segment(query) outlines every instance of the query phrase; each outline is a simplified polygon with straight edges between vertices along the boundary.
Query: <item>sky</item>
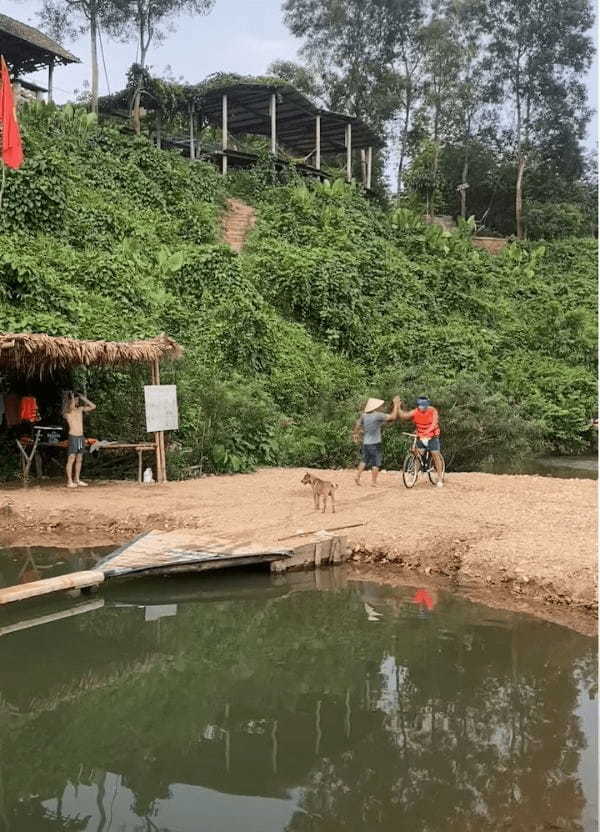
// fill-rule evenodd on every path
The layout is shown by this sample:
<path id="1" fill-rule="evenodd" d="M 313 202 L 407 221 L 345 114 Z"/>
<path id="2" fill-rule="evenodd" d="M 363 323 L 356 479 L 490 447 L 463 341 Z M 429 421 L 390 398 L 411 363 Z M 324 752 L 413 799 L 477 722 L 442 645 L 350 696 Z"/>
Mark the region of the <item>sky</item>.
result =
<path id="1" fill-rule="evenodd" d="M 192 83 L 200 81 L 211 73 L 223 71 L 254 75 L 264 74 L 270 63 L 278 59 L 297 59 L 300 42 L 291 36 L 284 24 L 280 0 L 216 0 L 213 10 L 207 17 L 180 16 L 173 22 L 174 29 L 161 44 L 152 47 L 148 62 L 155 74 L 164 74 L 166 67 L 171 67 L 171 75 Z M 55 99 L 59 104 L 74 98 L 74 90 L 82 90 L 84 82 L 89 79 L 89 42 L 86 35 L 74 41 L 62 44 L 82 60 L 82 64 L 56 68 L 54 76 Z M 100 62 L 100 95 L 124 88 L 126 70 L 136 59 L 135 44 L 119 44 L 104 38 L 104 50 L 108 79 L 108 83 Z M 4 13 L 36 27 L 41 0 L 0 0 L 0 10 Z M 598 82 L 598 65 L 596 59 L 586 79 L 592 109 L 597 110 Z M 596 147 L 597 117 L 589 124 L 587 144 L 590 149 Z M 47 73 L 42 72 L 28 77 L 46 87 Z"/>

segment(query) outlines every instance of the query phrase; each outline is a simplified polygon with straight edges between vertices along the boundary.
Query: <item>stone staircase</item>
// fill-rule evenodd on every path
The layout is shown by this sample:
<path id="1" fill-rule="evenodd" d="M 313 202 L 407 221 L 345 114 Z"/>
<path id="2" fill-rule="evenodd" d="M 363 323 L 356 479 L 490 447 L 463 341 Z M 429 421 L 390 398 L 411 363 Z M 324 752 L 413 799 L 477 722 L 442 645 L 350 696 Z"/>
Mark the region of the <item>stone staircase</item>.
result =
<path id="1" fill-rule="evenodd" d="M 244 245 L 248 235 L 254 226 L 256 221 L 255 211 L 253 207 L 239 200 L 233 199 L 227 199 L 227 210 L 222 221 L 222 240 L 227 244 L 236 252 L 240 252 Z"/>

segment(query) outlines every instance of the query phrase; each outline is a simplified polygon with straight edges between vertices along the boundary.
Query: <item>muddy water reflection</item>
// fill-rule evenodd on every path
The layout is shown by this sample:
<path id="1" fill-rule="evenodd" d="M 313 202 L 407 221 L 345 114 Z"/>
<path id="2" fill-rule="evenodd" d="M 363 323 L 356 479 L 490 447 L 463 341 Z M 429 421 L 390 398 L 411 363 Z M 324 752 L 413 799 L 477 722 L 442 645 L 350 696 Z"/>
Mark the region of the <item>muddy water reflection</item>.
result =
<path id="1" fill-rule="evenodd" d="M 415 603 L 416 590 L 381 588 L 371 584 L 349 583 L 337 572 L 273 579 L 264 576 L 123 586 L 105 595 L 103 608 L 0 637 L 0 830 L 223 832 L 330 832 L 367 830 L 441 832 L 474 831 L 595 830 L 593 733 L 595 729 L 595 644 L 571 631 L 522 616 L 488 610 L 445 593 Z M 48 607 L 27 608 L 31 619 L 48 611 Z M 328 591 L 316 588 L 315 582 L 329 582 Z"/>

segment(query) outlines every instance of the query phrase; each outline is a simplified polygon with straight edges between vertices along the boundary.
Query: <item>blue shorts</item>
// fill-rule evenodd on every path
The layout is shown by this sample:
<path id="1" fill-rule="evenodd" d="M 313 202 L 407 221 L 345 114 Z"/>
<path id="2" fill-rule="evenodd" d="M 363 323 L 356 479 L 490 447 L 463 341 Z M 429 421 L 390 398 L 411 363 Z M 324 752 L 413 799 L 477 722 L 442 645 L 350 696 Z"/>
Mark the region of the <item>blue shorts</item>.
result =
<path id="1" fill-rule="evenodd" d="M 381 443 L 375 444 L 363 444 L 362 449 L 362 460 L 366 468 L 374 467 L 379 469 L 381 466 L 382 458 Z"/>
<path id="2" fill-rule="evenodd" d="M 422 449 L 427 449 L 434 452 L 440 452 L 440 441 L 439 437 L 434 437 L 429 439 L 429 440 L 426 446 L 419 438 L 417 441 L 417 448 Z"/>
<path id="3" fill-rule="evenodd" d="M 80 455 L 84 454 L 86 447 L 86 441 L 84 436 L 76 436 L 69 434 L 68 445 L 68 455 Z"/>

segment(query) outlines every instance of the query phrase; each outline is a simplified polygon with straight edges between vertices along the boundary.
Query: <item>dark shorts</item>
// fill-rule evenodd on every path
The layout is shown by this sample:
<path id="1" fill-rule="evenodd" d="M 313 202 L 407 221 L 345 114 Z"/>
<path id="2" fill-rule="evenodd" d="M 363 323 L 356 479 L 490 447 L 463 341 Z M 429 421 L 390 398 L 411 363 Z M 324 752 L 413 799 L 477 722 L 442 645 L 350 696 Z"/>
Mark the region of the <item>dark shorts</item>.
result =
<path id="1" fill-rule="evenodd" d="M 77 436 L 69 435 L 68 446 L 68 455 L 80 455 L 84 453 L 86 446 L 86 441 L 84 436 Z"/>
<path id="2" fill-rule="evenodd" d="M 372 467 L 381 468 L 382 457 L 381 444 L 377 443 L 378 444 L 363 444 L 362 449 L 362 460 L 366 467 L 368 468 Z"/>
<path id="3" fill-rule="evenodd" d="M 417 441 L 417 447 L 421 449 L 425 449 L 426 448 L 434 452 L 440 452 L 440 441 L 439 437 L 433 437 L 435 438 L 430 438 L 428 443 L 426 446 L 419 438 Z"/>

